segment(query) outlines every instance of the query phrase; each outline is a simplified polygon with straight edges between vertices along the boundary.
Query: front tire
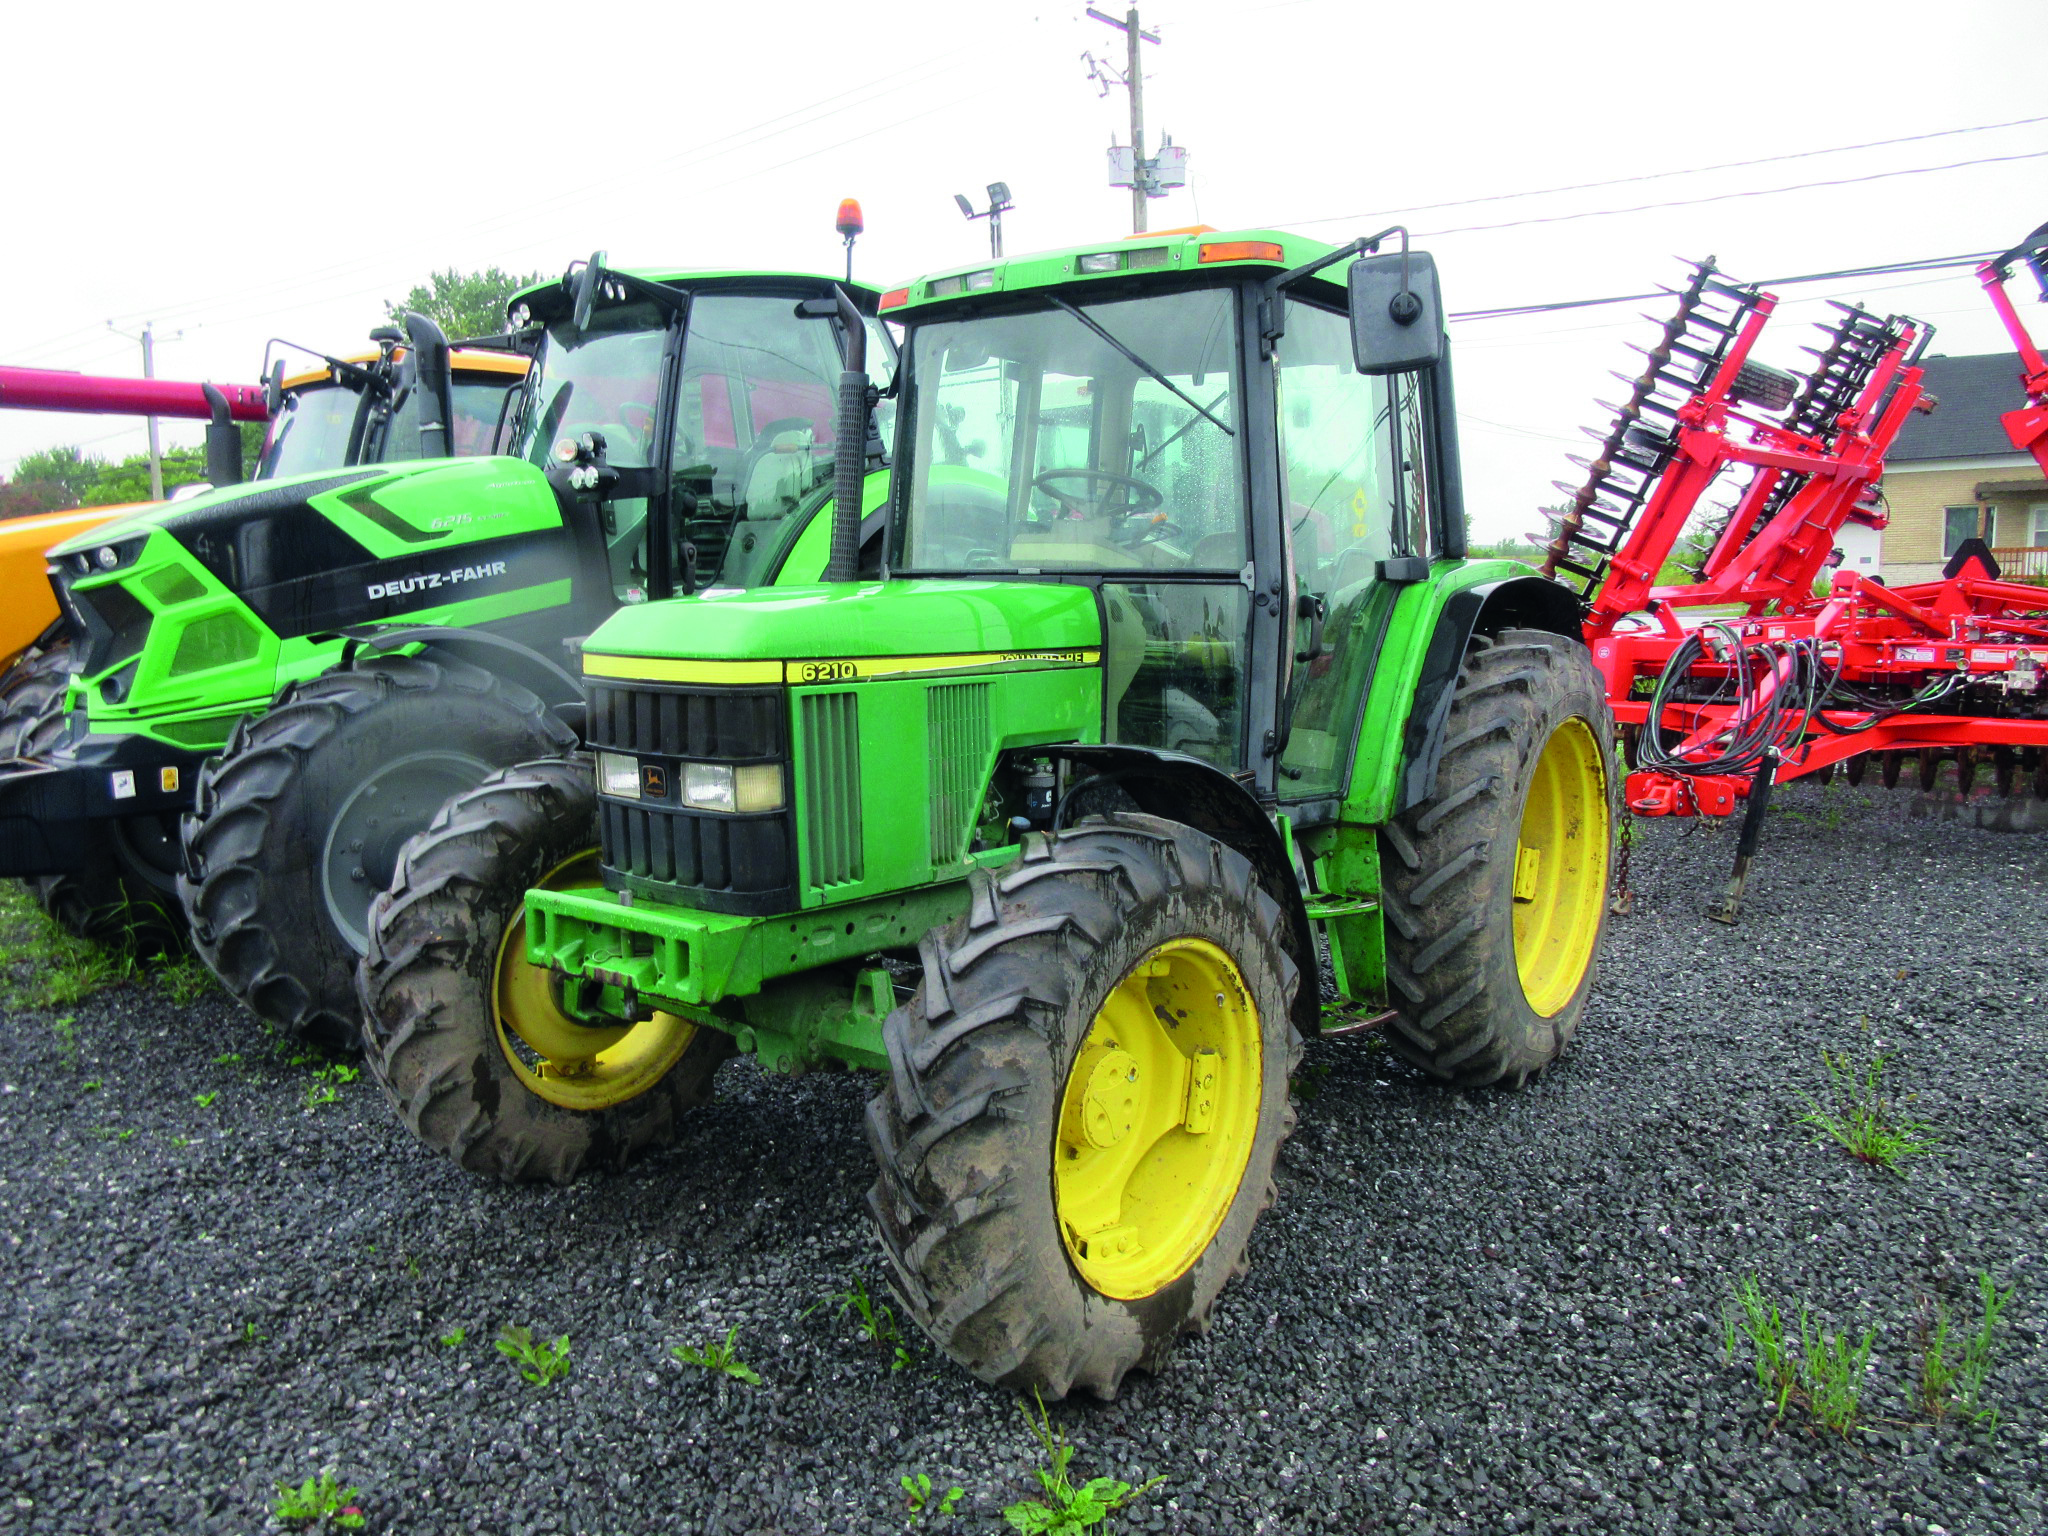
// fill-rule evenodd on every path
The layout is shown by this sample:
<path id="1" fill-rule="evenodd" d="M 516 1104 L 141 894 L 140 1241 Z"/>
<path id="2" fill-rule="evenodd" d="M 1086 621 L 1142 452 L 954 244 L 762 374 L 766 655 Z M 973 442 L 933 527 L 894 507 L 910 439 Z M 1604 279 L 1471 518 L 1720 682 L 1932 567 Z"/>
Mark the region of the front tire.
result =
<path id="1" fill-rule="evenodd" d="M 571 748 L 575 739 L 535 695 L 474 666 L 409 657 L 381 657 L 286 688 L 267 712 L 239 723 L 223 754 L 202 769 L 184 830 L 185 874 L 177 886 L 197 949 L 224 986 L 259 1014 L 307 1040 L 338 1050 L 354 1050 L 360 1029 L 354 970 L 367 942 L 366 920 L 371 899 L 389 885 L 400 848 L 446 801 L 500 766 Z"/>
<path id="2" fill-rule="evenodd" d="M 34 724 L 46 713 L 59 707 L 68 684 L 72 659 L 70 645 L 61 643 L 43 651 L 17 659 L 0 677 L 0 761 L 19 756 Z"/>
<path id="3" fill-rule="evenodd" d="M 588 758 L 544 759 L 501 771 L 447 804 L 403 850 L 392 886 L 370 908 L 370 942 L 359 972 L 366 1065 L 414 1134 L 472 1172 L 567 1183 L 589 1166 L 617 1167 L 676 1138 L 686 1111 L 710 1098 L 712 1075 L 733 1049 L 731 1036 L 663 1014 L 625 1029 L 597 1030 L 562 1015 L 550 994 L 549 977 L 524 959 L 524 897 L 530 887 L 595 884 L 596 797 Z"/>
<path id="4" fill-rule="evenodd" d="M 1198 831 L 1151 816 L 1117 814 L 1029 842 L 1021 861 L 999 873 L 973 875 L 971 912 L 923 940 L 924 981 L 884 1024 L 891 1072 L 866 1121 L 881 1171 L 868 1200 L 900 1300 L 940 1349 L 984 1381 L 1057 1399 L 1076 1387 L 1112 1399 L 1130 1369 L 1157 1370 L 1181 1334 L 1204 1328 L 1223 1284 L 1241 1271 L 1252 1226 L 1274 1197 L 1273 1162 L 1294 1121 L 1287 1083 L 1301 1046 L 1289 1018 L 1299 974 L 1286 949 L 1286 919 L 1240 854 Z"/>
<path id="5" fill-rule="evenodd" d="M 1619 788 L 1612 717 L 1599 674 L 1581 642 L 1541 630 L 1506 630 L 1496 637 L 1473 637 L 1445 726 L 1445 744 L 1431 795 L 1382 827 L 1381 840 L 1388 981 L 1399 1011 L 1388 1033 L 1389 1044 L 1424 1072 L 1464 1087 L 1523 1081 L 1555 1060 L 1578 1028 L 1604 937 Z"/>

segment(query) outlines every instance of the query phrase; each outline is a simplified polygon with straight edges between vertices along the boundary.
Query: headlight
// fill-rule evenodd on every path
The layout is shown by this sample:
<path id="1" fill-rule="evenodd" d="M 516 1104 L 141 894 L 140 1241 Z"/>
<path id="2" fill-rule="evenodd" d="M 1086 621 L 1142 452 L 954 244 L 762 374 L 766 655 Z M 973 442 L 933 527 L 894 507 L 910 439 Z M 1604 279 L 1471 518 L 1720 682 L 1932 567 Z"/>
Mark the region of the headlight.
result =
<path id="1" fill-rule="evenodd" d="M 746 814 L 775 811 L 784 805 L 782 774 L 779 764 L 734 765 L 711 763 L 688 763 L 683 766 L 682 803 L 694 809 Z"/>
<path id="2" fill-rule="evenodd" d="M 91 576 L 120 569 L 135 562 L 139 557 L 147 541 L 147 534 L 108 543 L 88 552 L 80 552 L 68 557 L 79 576 Z"/>
<path id="3" fill-rule="evenodd" d="M 641 794 L 640 785 L 639 761 L 636 757 L 612 752 L 601 752 L 598 757 L 598 772 L 601 792 L 614 798 L 639 799 Z"/>

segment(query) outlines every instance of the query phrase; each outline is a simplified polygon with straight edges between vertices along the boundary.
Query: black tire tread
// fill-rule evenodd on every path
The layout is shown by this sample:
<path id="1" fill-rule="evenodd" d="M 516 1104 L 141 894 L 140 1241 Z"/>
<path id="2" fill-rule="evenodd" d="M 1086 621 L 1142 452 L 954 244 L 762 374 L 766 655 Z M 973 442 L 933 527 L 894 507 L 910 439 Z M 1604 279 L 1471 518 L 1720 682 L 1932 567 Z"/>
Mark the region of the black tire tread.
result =
<path id="1" fill-rule="evenodd" d="M 1611 827 L 1619 812 L 1620 777 L 1613 754 L 1614 726 L 1597 671 L 1581 642 L 1545 631 L 1511 629 L 1474 636 L 1463 662 L 1432 795 L 1381 827 L 1389 996 L 1399 1011 L 1386 1035 L 1396 1052 L 1427 1073 L 1464 1087 L 1523 1081 L 1554 1059 L 1568 1041 L 1584 1004 L 1584 990 L 1546 1026 L 1549 1038 L 1534 1049 L 1505 1023 L 1521 996 L 1503 997 L 1496 946 L 1512 947 L 1511 935 L 1493 932 L 1485 877 L 1497 856 L 1513 861 L 1514 849 L 1496 850 L 1508 802 L 1543 742 L 1535 735 L 1558 701 L 1576 693 L 1606 760 Z"/>
<path id="2" fill-rule="evenodd" d="M 914 996 L 884 1021 L 892 1072 L 867 1111 L 866 1133 L 880 1170 L 868 1200 L 895 1291 L 908 1313 L 943 1350 L 986 1382 L 1057 1398 L 1076 1388 L 1113 1399 L 1128 1369 L 1157 1369 L 1181 1332 L 1203 1331 L 1221 1283 L 1243 1271 L 1244 1239 L 1274 1197 L 1272 1155 L 1294 1126 L 1294 1111 L 1285 1096 L 1270 1149 L 1247 1170 L 1258 1197 L 1213 1288 L 1171 1326 L 1142 1334 L 1064 1324 L 1032 1267 L 1015 1223 L 1028 1217 L 1025 1193 L 1035 1171 L 1016 1155 L 1029 1064 L 1066 1025 L 1070 979 L 1089 955 L 1113 937 L 1129 904 L 1155 897 L 1165 888 L 1216 896 L 1243 912 L 1271 950 L 1290 1077 L 1302 1047 L 1287 1015 L 1301 976 L 1287 952 L 1287 919 L 1240 855 L 1201 833 L 1151 816 L 1116 813 L 1049 836 L 1029 838 L 1021 861 L 996 874 L 975 874 L 968 916 L 926 936 L 920 946 L 925 978 Z"/>
<path id="3" fill-rule="evenodd" d="M 471 1172 L 566 1184 L 591 1167 L 622 1167 L 645 1151 L 674 1142 L 684 1111 L 709 1099 L 714 1070 L 733 1050 L 730 1036 L 705 1028 L 661 1081 L 634 1099 L 600 1112 L 580 1113 L 549 1104 L 526 1091 L 503 1061 L 490 1018 L 489 971 L 510 914 L 505 910 L 541 872 L 595 840 L 596 805 L 590 760 L 580 756 L 535 760 L 502 770 L 447 803 L 403 849 L 392 887 L 372 902 L 368 949 L 358 969 L 365 1064 L 413 1134 Z"/>
<path id="4" fill-rule="evenodd" d="M 267 711 L 239 720 L 223 752 L 205 764 L 196 783 L 194 808 L 184 822 L 185 869 L 178 890 L 198 952 L 226 988 L 259 1015 L 303 1039 L 337 1050 L 354 1050 L 360 1028 L 353 976 L 345 966 L 332 977 L 299 975 L 275 931 L 278 920 L 298 907 L 278 899 L 277 878 L 266 866 L 274 831 L 273 807 L 290 792 L 314 752 L 353 720 L 402 695 L 444 694 L 454 709 L 464 703 L 518 716 L 537 746 L 552 742 L 560 750 L 573 744 L 573 737 L 536 694 L 468 663 L 411 656 L 381 656 L 286 686 Z"/>

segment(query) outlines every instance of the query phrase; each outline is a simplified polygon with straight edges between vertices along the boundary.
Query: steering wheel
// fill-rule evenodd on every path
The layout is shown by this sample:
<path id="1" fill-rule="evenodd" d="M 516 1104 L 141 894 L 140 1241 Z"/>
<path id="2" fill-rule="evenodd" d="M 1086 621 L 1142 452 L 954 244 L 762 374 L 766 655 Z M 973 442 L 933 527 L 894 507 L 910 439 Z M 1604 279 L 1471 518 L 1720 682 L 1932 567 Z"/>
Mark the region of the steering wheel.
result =
<path id="1" fill-rule="evenodd" d="M 1059 504 L 1063 512 L 1076 517 L 1083 515 L 1083 503 L 1045 483 L 1052 480 L 1081 478 L 1123 489 L 1130 495 L 1121 504 L 1096 507 L 1098 512 L 1109 515 L 1129 516 L 1154 510 L 1163 504 L 1164 496 L 1156 487 L 1135 476 L 1085 467 L 1047 469 L 1031 480 L 1031 488 L 1043 491 Z"/>

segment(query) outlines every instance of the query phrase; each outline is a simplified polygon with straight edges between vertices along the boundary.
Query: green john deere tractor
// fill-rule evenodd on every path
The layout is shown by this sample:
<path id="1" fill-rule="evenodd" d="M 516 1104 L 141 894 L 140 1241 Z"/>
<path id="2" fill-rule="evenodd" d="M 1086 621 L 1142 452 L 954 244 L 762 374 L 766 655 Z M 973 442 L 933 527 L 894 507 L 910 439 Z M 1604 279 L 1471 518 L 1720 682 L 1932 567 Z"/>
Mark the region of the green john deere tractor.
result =
<path id="1" fill-rule="evenodd" d="M 873 325 L 874 294 L 798 273 L 618 272 L 598 260 L 514 299 L 514 318 L 534 361 L 523 389 L 503 406 L 513 456 L 448 459 L 445 344 L 431 331 L 414 338 L 424 399 L 422 460 L 284 479 L 179 503 L 54 552 L 60 595 L 93 639 L 72 688 L 67 737 L 0 781 L 0 873 L 46 874 L 81 861 L 94 834 L 113 827 L 116 845 L 169 842 L 169 859 L 135 860 L 152 874 L 169 863 L 196 948 L 234 994 L 297 1034 L 339 1047 L 356 1040 L 355 966 L 368 899 L 388 882 L 397 847 L 450 795 L 500 766 L 577 745 L 583 705 L 567 648 L 618 606 L 714 583 L 750 585 L 822 570 L 829 523 L 811 524 L 827 489 L 843 338 Z"/>
<path id="2" fill-rule="evenodd" d="M 821 585 L 623 609 L 584 645 L 592 755 L 523 765 L 452 801 L 401 856 L 362 967 L 369 1064 L 415 1132 L 473 1169 L 559 1178 L 667 1139 L 723 1050 L 749 1051 L 772 1071 L 845 1063 L 881 1074 L 866 1129 L 881 1168 L 869 1202 L 901 1302 L 943 1351 L 991 1383 L 1107 1395 L 1206 1320 L 1272 1193 L 1293 1063 L 1327 1018 L 1365 1015 L 1409 1061 L 1452 1084 L 1517 1083 L 1554 1060 L 1581 1018 L 1602 940 L 1617 787 L 1610 717 L 1568 593 L 1513 562 L 1467 559 L 1443 316 L 1430 257 L 1255 231 L 1144 236 L 940 274 L 885 295 L 881 312 L 905 327 L 889 531 L 879 580 L 836 558 Z"/>

